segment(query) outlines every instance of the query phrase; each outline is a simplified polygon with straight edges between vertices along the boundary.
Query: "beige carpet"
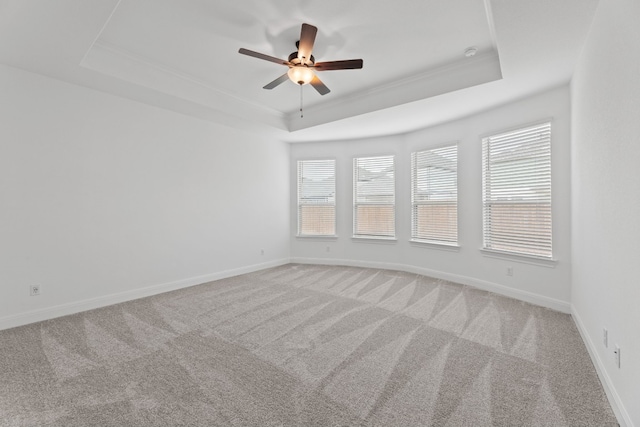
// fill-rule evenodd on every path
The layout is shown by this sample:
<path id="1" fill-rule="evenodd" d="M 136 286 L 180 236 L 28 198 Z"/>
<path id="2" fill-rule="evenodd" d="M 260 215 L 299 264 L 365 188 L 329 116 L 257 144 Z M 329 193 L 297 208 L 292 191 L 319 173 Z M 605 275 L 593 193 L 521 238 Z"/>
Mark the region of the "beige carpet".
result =
<path id="1" fill-rule="evenodd" d="M 362 268 L 289 265 L 0 332 L 0 418 L 2 426 L 500 426 L 617 426 L 582 340 L 570 316 L 472 288 L 406 273 Z"/>

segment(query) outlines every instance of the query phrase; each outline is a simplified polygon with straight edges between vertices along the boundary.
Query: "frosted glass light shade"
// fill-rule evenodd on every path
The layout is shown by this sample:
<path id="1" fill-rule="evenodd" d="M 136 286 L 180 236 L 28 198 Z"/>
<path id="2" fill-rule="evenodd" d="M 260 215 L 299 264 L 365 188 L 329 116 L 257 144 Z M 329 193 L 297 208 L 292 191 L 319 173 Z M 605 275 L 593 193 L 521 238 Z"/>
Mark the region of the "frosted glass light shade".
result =
<path id="1" fill-rule="evenodd" d="M 290 80 L 297 84 L 301 85 L 310 83 L 314 76 L 313 71 L 309 68 L 305 66 L 294 66 L 289 69 L 288 74 Z"/>

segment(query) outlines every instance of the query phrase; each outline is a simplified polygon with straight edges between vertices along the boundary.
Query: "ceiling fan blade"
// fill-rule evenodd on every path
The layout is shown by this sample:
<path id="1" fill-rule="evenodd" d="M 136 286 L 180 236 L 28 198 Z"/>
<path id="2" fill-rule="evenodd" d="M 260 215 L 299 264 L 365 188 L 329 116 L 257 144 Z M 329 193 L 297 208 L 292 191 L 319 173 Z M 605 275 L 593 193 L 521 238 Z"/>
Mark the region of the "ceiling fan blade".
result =
<path id="1" fill-rule="evenodd" d="M 359 69 L 363 68 L 363 59 L 354 59 L 352 60 L 345 60 L 322 62 L 316 63 L 313 67 L 318 71 L 340 70 L 347 69 Z"/>
<path id="2" fill-rule="evenodd" d="M 321 95 L 325 95 L 329 93 L 330 89 L 316 76 L 314 76 L 310 83 Z"/>
<path id="3" fill-rule="evenodd" d="M 272 62 L 283 65 L 289 65 L 288 61 L 271 56 L 257 52 L 242 48 L 240 48 L 238 53 L 265 60 Z"/>
<path id="4" fill-rule="evenodd" d="M 284 74 L 273 81 L 269 83 L 262 88 L 266 89 L 272 89 L 283 83 L 285 81 L 289 79 L 288 73 Z"/>
<path id="5" fill-rule="evenodd" d="M 298 58 L 305 58 L 307 61 L 310 60 L 312 51 L 316 36 L 317 31 L 317 27 L 313 26 L 309 24 L 303 23 L 301 28 L 301 32 L 298 49 Z"/>

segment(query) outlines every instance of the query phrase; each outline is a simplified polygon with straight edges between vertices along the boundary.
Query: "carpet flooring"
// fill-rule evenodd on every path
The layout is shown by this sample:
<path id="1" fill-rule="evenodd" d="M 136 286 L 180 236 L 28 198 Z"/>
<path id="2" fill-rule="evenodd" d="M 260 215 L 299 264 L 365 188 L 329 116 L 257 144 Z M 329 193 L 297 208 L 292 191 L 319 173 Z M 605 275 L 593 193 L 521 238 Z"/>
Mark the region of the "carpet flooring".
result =
<path id="1" fill-rule="evenodd" d="M 291 264 L 0 332 L 0 426 L 582 426 L 614 426 L 618 425 L 571 316 L 466 286 L 402 272 L 361 268 Z"/>

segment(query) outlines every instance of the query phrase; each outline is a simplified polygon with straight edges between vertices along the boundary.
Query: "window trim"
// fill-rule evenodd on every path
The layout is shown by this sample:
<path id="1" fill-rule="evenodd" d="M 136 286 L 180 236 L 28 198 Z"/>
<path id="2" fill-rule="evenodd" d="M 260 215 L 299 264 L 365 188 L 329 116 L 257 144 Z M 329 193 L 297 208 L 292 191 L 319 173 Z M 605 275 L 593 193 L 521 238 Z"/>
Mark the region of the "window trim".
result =
<path id="1" fill-rule="evenodd" d="M 353 242 L 365 242 L 369 243 L 388 244 L 392 244 L 398 242 L 398 239 L 395 237 L 390 237 L 376 236 L 372 237 L 360 235 L 356 236 L 355 235 L 351 237 Z"/>
<path id="2" fill-rule="evenodd" d="M 504 134 L 516 131 L 530 127 L 541 125 L 546 123 L 550 123 L 553 127 L 555 123 L 555 119 L 553 117 L 541 118 L 543 119 L 522 123 L 524 124 L 514 125 L 503 128 L 499 128 L 492 131 L 482 133 L 479 136 L 480 141 L 486 138 L 502 134 Z"/>
<path id="3" fill-rule="evenodd" d="M 507 260 L 526 264 L 546 267 L 554 269 L 558 262 L 557 258 L 540 257 L 533 255 L 520 254 L 516 253 L 501 251 L 484 248 L 479 248 L 482 255 L 488 258 Z"/>
<path id="4" fill-rule="evenodd" d="M 442 250 L 447 251 L 459 252 L 462 246 L 458 244 L 448 244 L 440 242 L 435 242 L 418 239 L 410 239 L 409 241 L 412 246 L 425 248 Z"/>

